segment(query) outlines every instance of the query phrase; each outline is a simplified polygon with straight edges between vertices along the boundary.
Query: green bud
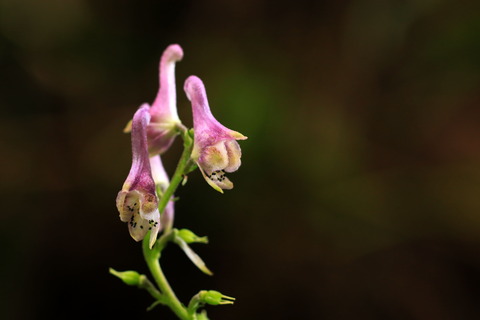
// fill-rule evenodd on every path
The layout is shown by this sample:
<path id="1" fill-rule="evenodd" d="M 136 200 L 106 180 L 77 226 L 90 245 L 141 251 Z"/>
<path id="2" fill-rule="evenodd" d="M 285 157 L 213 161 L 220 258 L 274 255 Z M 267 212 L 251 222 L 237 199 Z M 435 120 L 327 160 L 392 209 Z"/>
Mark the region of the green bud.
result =
<path id="1" fill-rule="evenodd" d="M 223 295 L 223 294 L 217 291 L 213 290 L 208 290 L 210 291 L 200 291 L 199 296 L 201 302 L 212 305 L 218 305 L 233 304 L 235 299 L 235 298 Z"/>
<path id="2" fill-rule="evenodd" d="M 189 314 L 195 314 L 199 308 L 203 308 L 205 304 L 214 305 L 222 305 L 233 304 L 236 299 L 232 297 L 226 296 L 219 292 L 214 290 L 202 290 L 192 297 L 190 301 L 188 306 L 188 310 Z M 208 318 L 205 311 L 201 312 L 203 313 L 198 314 L 196 319 L 199 320 L 203 319 L 207 320 Z"/>
<path id="3" fill-rule="evenodd" d="M 125 271 L 121 272 L 117 271 L 110 267 L 109 271 L 111 274 L 117 277 L 122 280 L 125 284 L 132 286 L 137 286 L 140 284 L 141 280 L 141 276 L 138 272 L 134 271 Z"/>
<path id="4" fill-rule="evenodd" d="M 197 320 L 209 320 L 209 317 L 208 319 L 207 314 L 205 310 L 204 309 L 201 313 L 197 314 Z"/>
<path id="5" fill-rule="evenodd" d="M 187 229 L 180 229 L 182 230 L 178 230 L 177 236 L 181 238 L 187 243 L 208 243 L 208 238 L 206 237 L 200 237 L 195 234 L 191 231 Z"/>
<path id="6" fill-rule="evenodd" d="M 186 175 L 184 175 L 181 183 L 182 186 L 185 186 L 188 181 L 188 176 Z"/>

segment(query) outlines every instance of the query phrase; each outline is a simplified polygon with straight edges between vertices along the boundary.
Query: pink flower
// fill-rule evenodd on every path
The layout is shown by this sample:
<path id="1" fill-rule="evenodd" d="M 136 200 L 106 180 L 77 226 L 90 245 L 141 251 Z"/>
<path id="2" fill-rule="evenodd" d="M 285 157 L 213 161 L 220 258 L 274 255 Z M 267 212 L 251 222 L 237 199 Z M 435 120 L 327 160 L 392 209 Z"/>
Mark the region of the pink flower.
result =
<path id="1" fill-rule="evenodd" d="M 175 69 L 175 63 L 183 58 L 183 50 L 179 45 L 174 44 L 167 47 L 161 58 L 159 68 L 159 78 L 160 86 L 157 96 L 150 109 L 151 121 L 147 128 L 147 133 L 150 155 L 162 154 L 170 147 L 178 133 L 176 126 L 181 124 L 177 111 L 176 100 Z"/>
<path id="2" fill-rule="evenodd" d="M 188 98 L 192 104 L 194 128 L 194 145 L 192 153 L 192 158 L 198 165 L 207 183 L 216 190 L 223 193 L 222 189 L 233 189 L 233 183 L 225 176 L 225 172 L 233 172 L 237 170 L 241 164 L 241 150 L 239 145 L 236 140 L 248 139 L 240 133 L 229 129 L 218 122 L 211 113 L 206 94 L 205 88 L 203 83 L 197 76 L 191 76 L 185 80 L 184 89 Z"/>
<path id="3" fill-rule="evenodd" d="M 160 215 L 158 209 L 158 199 L 156 195 L 155 183 L 152 175 L 148 152 L 147 135 L 147 126 L 150 120 L 149 109 L 148 104 L 143 104 L 137 111 L 134 116 L 132 122 L 131 138 L 132 144 L 132 165 L 128 176 L 121 190 L 118 194 L 116 200 L 117 208 L 120 214 L 121 221 L 128 222 L 128 226 L 130 234 L 134 240 L 139 241 L 143 239 L 148 231 L 151 230 L 149 243 L 151 248 L 154 244 L 160 229 Z"/>
<path id="4" fill-rule="evenodd" d="M 160 195 L 167 189 L 170 183 L 168 176 L 164 168 L 160 155 L 157 155 L 150 158 L 150 164 L 153 178 L 157 189 Z M 161 215 L 161 225 L 164 230 L 169 230 L 173 227 L 174 213 L 174 201 L 170 200 Z"/>

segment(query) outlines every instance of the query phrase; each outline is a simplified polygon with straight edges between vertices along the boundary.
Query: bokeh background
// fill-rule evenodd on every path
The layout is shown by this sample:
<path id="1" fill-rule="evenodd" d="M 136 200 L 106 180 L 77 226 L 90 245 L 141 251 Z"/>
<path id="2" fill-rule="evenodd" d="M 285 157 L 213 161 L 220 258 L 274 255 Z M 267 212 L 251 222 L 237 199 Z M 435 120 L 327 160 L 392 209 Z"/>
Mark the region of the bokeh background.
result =
<path id="1" fill-rule="evenodd" d="M 108 274 L 108 267 L 145 271 L 139 245 L 130 239 L 126 225 L 119 221 L 114 201 L 131 166 L 130 138 L 121 131 L 140 103 L 153 101 L 158 87 L 157 70 L 159 57 L 167 44 L 180 43 L 186 54 L 177 66 L 178 110 L 185 124 L 191 125 L 190 105 L 182 91 L 184 78 L 194 73 L 204 80 L 213 112 L 223 124 L 250 137 L 242 143 L 243 165 L 231 178 L 237 187 L 221 196 L 208 187 L 198 171 L 190 175 L 188 184 L 178 191 L 176 226 L 186 227 L 210 238 L 209 246 L 194 246 L 216 275 L 209 278 L 194 268 L 177 247 L 168 247 L 162 259 L 165 271 L 180 298 L 185 302 L 200 289 L 215 289 L 238 298 L 234 306 L 208 308 L 211 319 L 480 319 L 480 2 L 473 0 L 418 0 L 226 1 L 0 0 L 0 191 L 2 203 L 0 218 L 0 319 L 174 319 L 165 307 L 146 313 L 145 308 L 153 301 L 145 292 L 126 286 Z M 179 139 L 163 160 L 171 172 L 181 151 Z"/>

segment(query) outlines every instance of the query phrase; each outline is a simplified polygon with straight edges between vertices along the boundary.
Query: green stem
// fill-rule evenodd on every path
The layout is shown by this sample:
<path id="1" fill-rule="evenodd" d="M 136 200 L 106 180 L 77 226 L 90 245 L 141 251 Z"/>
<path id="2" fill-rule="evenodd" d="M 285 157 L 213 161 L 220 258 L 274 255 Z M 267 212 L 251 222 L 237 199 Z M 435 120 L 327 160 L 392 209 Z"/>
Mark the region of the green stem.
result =
<path id="1" fill-rule="evenodd" d="M 193 147 L 193 142 L 187 130 L 183 128 L 182 132 L 182 136 L 184 141 L 184 149 L 180 158 L 173 176 L 168 187 L 163 194 L 159 202 L 158 206 L 160 214 L 163 214 L 165 208 L 183 179 L 183 176 L 188 165 Z M 170 233 L 171 226 L 168 230 L 164 230 L 164 234 Z"/>
<path id="2" fill-rule="evenodd" d="M 148 279 L 144 276 L 141 277 L 143 277 L 141 280 L 139 287 L 146 290 L 148 292 L 158 301 L 162 303 L 166 303 L 164 302 L 164 298 L 162 295 Z"/>
<path id="3" fill-rule="evenodd" d="M 171 310 L 181 319 L 186 320 L 190 320 L 191 316 L 187 311 L 186 307 L 179 301 L 164 274 L 160 265 L 159 260 L 163 249 L 173 236 L 171 225 L 164 230 L 163 234 L 157 241 L 153 249 L 149 249 L 148 240 L 149 237 L 145 236 L 142 247 L 145 260 L 154 279 L 162 294 L 162 302 L 170 307 Z M 186 128 L 178 128 L 181 132 L 184 142 L 184 148 L 176 169 L 169 185 L 163 194 L 158 206 L 161 215 L 171 198 L 183 179 L 183 176 L 188 165 L 193 147 L 193 141 Z"/>
<path id="4" fill-rule="evenodd" d="M 170 307 L 170 308 L 180 319 L 187 320 L 191 319 L 184 305 L 179 301 L 164 274 L 162 270 L 158 259 L 151 258 L 155 256 L 145 252 L 147 250 L 151 251 L 148 247 L 148 242 L 146 246 L 144 241 L 143 249 L 146 261 L 150 271 L 162 294 L 162 302 Z"/>

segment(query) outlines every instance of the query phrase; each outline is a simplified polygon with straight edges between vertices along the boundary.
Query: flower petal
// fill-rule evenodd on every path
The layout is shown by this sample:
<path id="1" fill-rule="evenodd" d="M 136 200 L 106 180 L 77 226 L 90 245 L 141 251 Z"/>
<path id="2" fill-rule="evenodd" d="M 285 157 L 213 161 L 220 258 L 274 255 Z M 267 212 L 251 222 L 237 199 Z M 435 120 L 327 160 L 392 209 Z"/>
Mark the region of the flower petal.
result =
<path id="1" fill-rule="evenodd" d="M 233 183 L 225 176 L 223 171 L 219 171 L 213 172 L 210 174 L 206 174 L 206 173 L 202 168 L 200 165 L 198 166 L 204 178 L 209 185 L 217 191 L 223 194 L 223 189 L 229 190 L 233 188 Z"/>
<path id="2" fill-rule="evenodd" d="M 149 145 L 149 151 L 151 155 L 161 154 L 168 150 L 178 133 L 176 129 L 177 124 L 181 123 L 178 115 L 176 103 L 175 65 L 176 62 L 181 60 L 183 56 L 183 50 L 179 45 L 175 44 L 169 46 L 164 52 L 160 60 L 159 75 L 160 86 L 155 100 L 150 109 L 150 114 L 152 118 L 147 132 Z"/>
<path id="3" fill-rule="evenodd" d="M 223 169 L 227 172 L 232 172 L 237 171 L 241 164 L 241 149 L 237 141 L 233 140 L 229 140 L 224 143 L 228 154 L 228 165 Z"/>
<path id="4" fill-rule="evenodd" d="M 145 236 L 149 229 L 149 225 L 148 221 L 142 218 L 139 213 L 134 213 L 131 218 L 131 219 L 128 224 L 128 226 L 129 232 L 132 238 L 137 242 L 142 240 Z"/>
<path id="5" fill-rule="evenodd" d="M 174 201 L 169 201 L 162 215 L 161 216 L 161 227 L 165 230 L 169 230 L 173 227 L 174 217 Z"/>
<path id="6" fill-rule="evenodd" d="M 155 243 L 158 232 L 160 229 L 160 215 L 158 209 L 158 199 L 156 193 L 155 182 L 152 175 L 148 150 L 146 129 L 150 119 L 149 110 L 149 106 L 145 104 L 138 109 L 133 118 L 131 127 L 132 151 L 132 165 L 128 176 L 121 191 L 117 194 L 116 204 L 120 214 L 121 221 L 128 222 L 128 226 L 130 234 L 134 240 L 139 241 L 143 239 L 148 231 L 152 230 L 150 238 L 150 248 Z"/>
<path id="7" fill-rule="evenodd" d="M 146 128 L 150 119 L 150 116 L 148 112 L 149 108 L 148 104 L 143 104 L 137 111 L 134 116 L 132 122 L 132 130 L 131 134 L 132 148 L 132 165 L 128 176 L 123 186 L 122 190 L 126 191 L 139 189 L 155 194 L 155 185 L 151 173 L 148 151 Z"/>
<path id="8" fill-rule="evenodd" d="M 228 159 L 228 152 L 226 148 L 225 143 L 222 141 L 214 145 L 208 146 L 204 148 L 198 161 L 207 174 L 210 174 L 215 171 L 222 170 L 229 164 Z"/>
<path id="9" fill-rule="evenodd" d="M 203 83 L 197 76 L 191 76 L 186 79 L 184 86 L 184 89 L 188 98 L 192 104 L 196 148 L 201 148 L 207 145 L 212 145 L 218 143 L 219 141 L 231 139 L 246 139 L 246 137 L 237 132 L 227 128 L 217 121 L 211 112 L 208 102 L 205 88 Z"/>
<path id="10" fill-rule="evenodd" d="M 139 208 L 138 201 L 138 193 L 135 191 L 130 192 L 124 191 L 120 191 L 117 196 L 116 203 L 117 208 L 120 214 L 120 218 L 122 222 L 127 222 L 131 220 L 133 214 L 138 212 Z"/>
<path id="11" fill-rule="evenodd" d="M 229 189 L 233 188 L 233 184 L 229 179 L 225 177 L 225 172 L 233 172 L 237 170 L 241 164 L 241 150 L 239 145 L 235 140 L 243 140 L 248 138 L 237 132 L 229 129 L 217 121 L 212 114 L 209 106 L 205 89 L 202 81 L 197 76 L 191 76 L 185 81 L 184 88 L 188 98 L 192 104 L 194 128 L 194 145 L 191 158 L 197 163 L 202 173 L 208 184 L 218 191 L 223 193 L 222 189 Z"/>
<path id="12" fill-rule="evenodd" d="M 162 192 L 165 191 L 169 184 L 169 179 L 167 174 L 162 163 L 160 155 L 158 155 L 150 157 L 150 163 L 152 175 L 153 178 L 156 186 L 160 188 Z"/>
<path id="13" fill-rule="evenodd" d="M 157 190 L 159 187 L 161 194 L 167 189 L 170 182 L 167 174 L 162 163 L 161 158 L 159 155 L 150 158 L 150 162 L 152 170 L 152 175 L 157 186 Z M 164 211 L 161 215 L 160 222 L 161 220 L 161 226 L 164 230 L 168 230 L 172 228 L 173 224 L 174 214 L 174 201 L 169 201 Z"/>
<path id="14" fill-rule="evenodd" d="M 181 60 L 183 57 L 183 49 L 177 44 L 173 44 L 168 46 L 162 55 L 159 67 L 159 77 L 160 87 L 156 98 L 152 105 L 150 112 L 152 116 L 152 122 L 164 122 L 167 118 L 177 122 L 180 122 L 177 111 L 176 104 L 175 66 L 176 62 Z"/>

